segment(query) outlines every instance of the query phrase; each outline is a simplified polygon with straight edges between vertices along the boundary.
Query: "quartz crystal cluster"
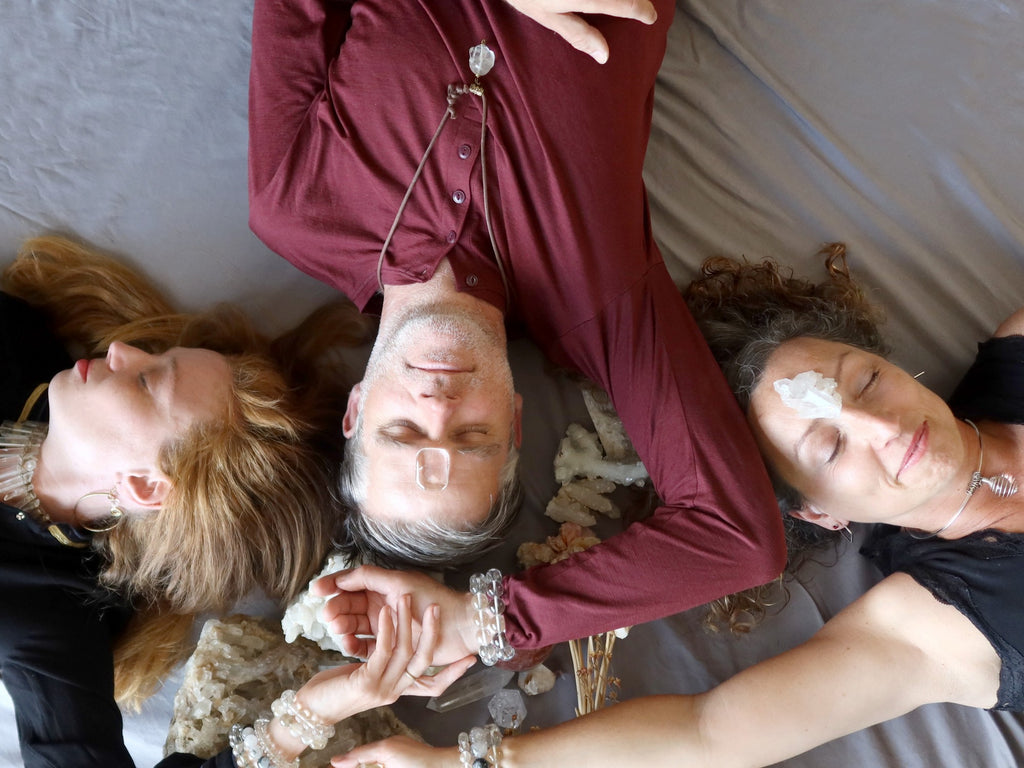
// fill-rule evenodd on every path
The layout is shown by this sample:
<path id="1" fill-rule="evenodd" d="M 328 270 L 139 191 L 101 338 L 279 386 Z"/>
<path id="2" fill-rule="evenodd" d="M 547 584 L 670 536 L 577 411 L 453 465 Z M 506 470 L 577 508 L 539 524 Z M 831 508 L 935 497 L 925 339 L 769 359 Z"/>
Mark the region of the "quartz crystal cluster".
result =
<path id="1" fill-rule="evenodd" d="M 650 476 L 639 459 L 606 393 L 591 385 L 583 387 L 584 399 L 596 430 L 592 433 L 579 424 L 570 424 L 555 459 L 555 477 L 562 487 L 547 506 L 545 514 L 558 522 L 571 522 L 583 527 L 596 525 L 595 512 L 611 518 L 620 518 L 621 512 L 608 495 L 619 485 L 644 486 Z"/>
<path id="2" fill-rule="evenodd" d="M 326 598 L 313 596 L 307 587 L 286 609 L 281 624 L 285 639 L 290 643 L 301 637 L 313 641 L 323 649 L 329 651 L 341 651 L 334 637 L 320 619 L 320 611 L 326 602 Z M 355 566 L 351 559 L 339 552 L 328 557 L 324 566 L 315 578 Z"/>
<path id="3" fill-rule="evenodd" d="M 224 620 L 210 620 L 204 626 L 195 651 L 185 666 L 183 682 L 175 698 L 173 716 L 165 749 L 165 753 L 180 751 L 208 758 L 226 748 L 231 727 L 236 723 L 248 725 L 270 713 L 272 703 L 285 689 L 297 689 L 321 668 L 345 662 L 339 654 L 325 651 L 312 642 L 304 639 L 289 644 L 272 621 L 237 614 Z M 346 752 L 358 745 L 402 733 L 420 739 L 419 735 L 401 723 L 388 707 L 381 707 L 350 718 L 338 724 L 335 735 L 323 750 L 305 754 L 299 764 L 304 768 L 327 765 L 331 755 Z"/>

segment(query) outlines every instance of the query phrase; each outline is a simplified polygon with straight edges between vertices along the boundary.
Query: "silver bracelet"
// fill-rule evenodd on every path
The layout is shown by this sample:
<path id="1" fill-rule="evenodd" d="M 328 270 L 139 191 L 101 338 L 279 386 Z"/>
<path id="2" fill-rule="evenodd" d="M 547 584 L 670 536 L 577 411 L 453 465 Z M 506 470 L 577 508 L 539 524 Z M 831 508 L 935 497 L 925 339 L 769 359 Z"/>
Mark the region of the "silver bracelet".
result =
<path id="1" fill-rule="evenodd" d="M 320 750 L 325 748 L 330 738 L 334 736 L 336 731 L 334 726 L 326 723 L 298 701 L 295 690 L 286 690 L 273 703 L 271 708 L 273 713 L 292 736 L 314 750 Z"/>
<path id="2" fill-rule="evenodd" d="M 299 768 L 299 757 L 289 761 L 285 758 L 269 736 L 268 728 L 270 720 L 261 717 L 250 727 L 244 727 L 239 724 L 233 725 L 229 737 L 229 742 L 237 768 Z"/>
<path id="3" fill-rule="evenodd" d="M 474 574 L 470 580 L 470 591 L 473 596 L 473 604 L 477 612 L 475 623 L 477 630 L 477 638 L 479 645 L 478 656 L 485 665 L 492 666 L 499 661 L 507 661 L 514 657 L 515 651 L 509 643 L 505 635 L 504 609 L 502 575 L 498 569 L 491 569 L 485 574 Z"/>
<path id="4" fill-rule="evenodd" d="M 493 723 L 486 726 L 473 728 L 469 733 L 460 733 L 458 738 L 460 757 L 461 762 L 464 768 L 500 768 L 500 751 L 499 747 L 502 739 L 502 733 L 499 727 Z"/>

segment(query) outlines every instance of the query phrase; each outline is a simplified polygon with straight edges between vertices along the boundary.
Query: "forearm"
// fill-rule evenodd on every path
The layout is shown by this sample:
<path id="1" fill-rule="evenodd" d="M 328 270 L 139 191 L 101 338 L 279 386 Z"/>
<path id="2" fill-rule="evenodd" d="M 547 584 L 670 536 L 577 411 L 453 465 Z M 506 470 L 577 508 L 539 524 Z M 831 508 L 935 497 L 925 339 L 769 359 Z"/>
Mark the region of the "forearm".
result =
<path id="1" fill-rule="evenodd" d="M 350 20 L 349 4 L 330 0 L 257 0 L 254 7 L 249 97 L 250 146 L 249 151 L 250 185 L 253 190 L 261 190 L 274 174 L 312 102 L 322 94 L 327 86 L 330 63 L 335 59 Z"/>
<path id="2" fill-rule="evenodd" d="M 627 701 L 551 728 L 503 739 L 501 768 L 562 768 L 567 765 L 583 765 L 593 768 L 639 765 L 648 768 L 680 768 L 703 765 L 696 709 L 698 698 L 689 696 L 656 696 Z"/>

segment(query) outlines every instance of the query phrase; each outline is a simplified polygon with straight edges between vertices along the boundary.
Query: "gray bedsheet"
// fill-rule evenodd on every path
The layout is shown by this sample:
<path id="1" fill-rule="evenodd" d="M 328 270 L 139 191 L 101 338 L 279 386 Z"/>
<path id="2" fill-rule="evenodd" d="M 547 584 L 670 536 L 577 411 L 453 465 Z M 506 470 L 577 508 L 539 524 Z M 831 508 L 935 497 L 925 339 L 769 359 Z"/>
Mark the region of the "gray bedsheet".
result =
<path id="1" fill-rule="evenodd" d="M 1021 4 L 948 0 L 681 0 L 658 93 L 647 175 L 656 233 L 676 280 L 686 281 L 705 257 L 716 254 L 777 257 L 807 274 L 820 274 L 816 250 L 825 241 L 846 241 L 853 267 L 888 310 L 898 358 L 944 394 L 973 355 L 973 345 L 1020 305 L 1024 290 L 1024 48 Z M 0 11 L 0 261 L 8 260 L 22 238 L 46 231 L 69 232 L 124 255 L 149 273 L 185 308 L 238 300 L 273 330 L 287 326 L 331 293 L 267 251 L 247 229 L 245 173 L 249 3 L 241 0 L 196 3 L 185 0 L 5 0 Z M 878 577 L 849 546 L 834 567 L 812 566 L 788 586 L 789 602 L 752 635 L 740 639 L 707 634 L 700 626 L 700 609 L 636 629 L 614 652 L 622 696 L 702 690 L 745 666 L 800 642 Z M 1024 763 L 1024 737 L 1018 717 L 936 705 L 790 760 L 786 766 L 904 766 L 1009 768 Z M 528 504 L 515 537 L 534 540 L 552 529 L 539 513 L 555 487 L 550 467 L 557 439 L 568 422 L 586 418 L 581 399 L 569 383 L 552 380 L 534 347 L 518 343 L 513 353 L 517 378 L 528 399 L 525 466 Z M 126 737 L 140 767 L 153 764 L 161 753 L 175 685 L 172 680 L 140 717 L 127 718 Z M 481 706 L 438 717 L 414 701 L 399 704 L 399 714 L 436 743 L 451 743 L 455 733 L 486 720 Z M 554 692 L 530 701 L 529 726 L 572 717 L 572 681 L 563 676 Z M 0 713 L 0 767 L 20 765 L 9 700 L 4 695 Z M 569 668 L 561 650 L 552 663 Z"/>

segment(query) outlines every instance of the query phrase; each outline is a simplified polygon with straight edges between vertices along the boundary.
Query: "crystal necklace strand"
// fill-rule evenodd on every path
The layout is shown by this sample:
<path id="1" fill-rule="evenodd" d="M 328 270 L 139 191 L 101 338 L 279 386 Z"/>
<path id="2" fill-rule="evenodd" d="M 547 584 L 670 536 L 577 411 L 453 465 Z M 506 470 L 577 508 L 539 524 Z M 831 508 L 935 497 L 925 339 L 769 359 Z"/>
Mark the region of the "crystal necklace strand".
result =
<path id="1" fill-rule="evenodd" d="M 0 502 L 17 509 L 16 519 L 20 521 L 30 515 L 36 520 L 62 545 L 77 548 L 84 548 L 87 544 L 73 541 L 53 522 L 42 508 L 34 490 L 32 483 L 41 445 L 47 434 L 48 424 L 28 421 L 17 422 L 5 421 L 0 426 Z"/>
<path id="2" fill-rule="evenodd" d="M 473 84 L 449 84 L 447 91 L 447 107 L 434 134 L 425 151 L 401 202 L 389 232 L 384 241 L 377 263 L 377 278 L 379 289 L 383 292 L 382 270 L 385 256 L 413 190 L 436 143 L 446 122 L 455 116 L 454 104 L 466 93 L 471 93 L 481 98 L 481 128 L 480 143 L 481 175 L 483 194 L 484 217 L 491 246 L 508 302 L 512 300 L 511 288 L 502 258 L 495 239 L 490 215 L 487 176 L 486 149 L 487 103 L 486 94 L 480 79 L 490 71 L 495 62 L 495 54 L 484 42 L 470 49 L 469 66 L 475 77 Z"/>
<path id="3" fill-rule="evenodd" d="M 931 533 L 920 535 L 908 530 L 909 535 L 913 538 L 920 540 L 930 539 L 942 533 L 955 523 L 966 507 L 975 492 L 982 485 L 986 485 L 998 498 L 1006 498 L 1017 493 L 1018 489 L 1018 484 L 1013 476 L 1005 473 L 989 476 L 982 476 L 982 468 L 984 456 L 983 440 L 980 431 L 974 422 L 968 419 L 963 420 L 975 430 L 979 444 L 979 457 L 978 468 L 972 475 L 965 492 L 965 497 L 960 506 L 944 526 Z"/>

